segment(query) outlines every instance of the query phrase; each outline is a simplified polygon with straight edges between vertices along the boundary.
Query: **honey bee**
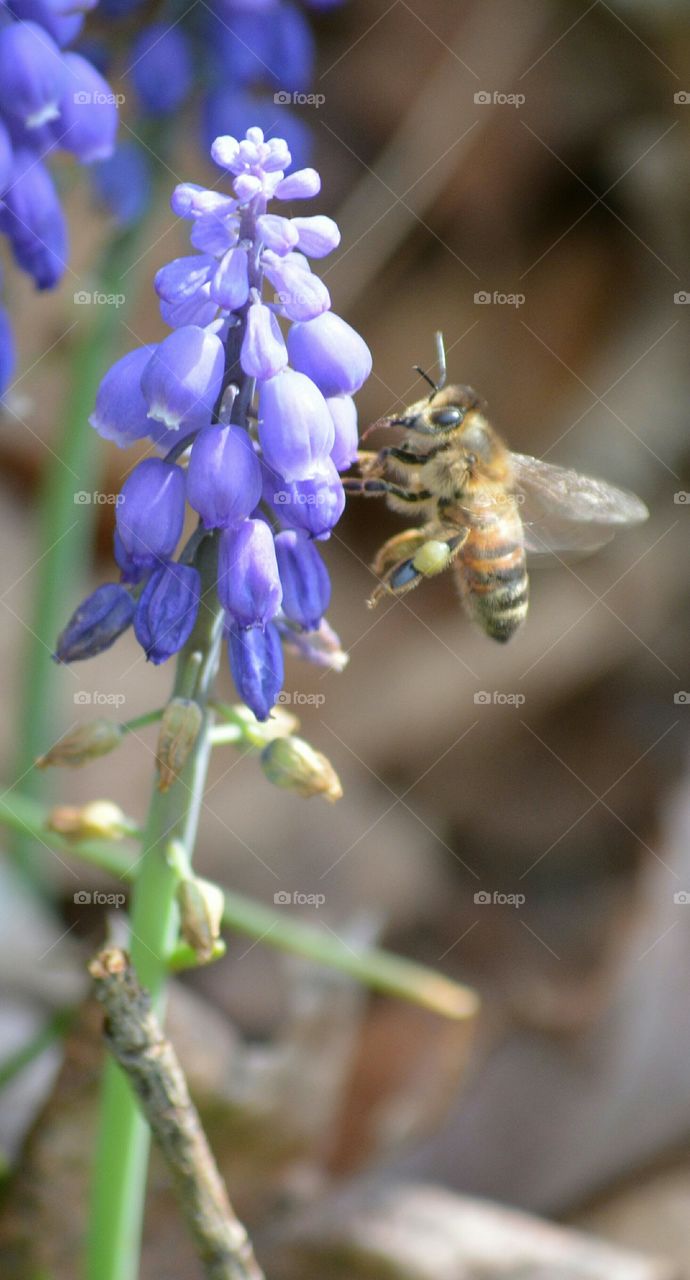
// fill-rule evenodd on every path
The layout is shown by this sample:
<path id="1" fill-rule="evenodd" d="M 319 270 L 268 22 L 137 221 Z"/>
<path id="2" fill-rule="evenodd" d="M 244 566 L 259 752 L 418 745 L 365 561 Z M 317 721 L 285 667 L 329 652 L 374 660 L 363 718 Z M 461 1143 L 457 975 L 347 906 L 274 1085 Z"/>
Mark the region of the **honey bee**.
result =
<path id="1" fill-rule="evenodd" d="M 415 366 L 432 388 L 430 396 L 411 405 L 401 417 L 385 419 L 387 425 L 405 428 L 401 444 L 358 454 L 359 476 L 344 479 L 348 492 L 386 497 L 390 508 L 403 514 L 414 508 L 424 522 L 389 539 L 377 553 L 372 568 L 381 581 L 368 602 L 373 607 L 384 594 L 403 596 L 425 579 L 453 566 L 464 605 L 471 618 L 491 637 L 503 643 L 510 639 L 527 617 L 529 585 L 526 561 L 527 552 L 592 551 L 605 544 L 619 527 L 643 522 L 650 513 L 638 497 L 599 480 L 509 450 L 486 418 L 485 404 L 468 385 L 447 385 L 442 335 L 436 334 L 440 375 L 438 383 Z"/>

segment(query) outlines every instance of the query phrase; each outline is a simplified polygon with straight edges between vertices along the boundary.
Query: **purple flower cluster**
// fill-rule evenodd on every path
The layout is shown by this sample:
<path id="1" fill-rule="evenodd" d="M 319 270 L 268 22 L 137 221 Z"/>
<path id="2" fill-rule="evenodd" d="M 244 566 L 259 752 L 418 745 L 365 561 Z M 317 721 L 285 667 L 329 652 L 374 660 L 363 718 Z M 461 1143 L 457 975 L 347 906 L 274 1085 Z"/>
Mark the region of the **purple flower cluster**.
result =
<path id="1" fill-rule="evenodd" d="M 327 11 L 344 2 L 339 0 L 221 0 L 212 0 L 183 12 L 169 0 L 156 10 L 156 19 L 140 28 L 127 52 L 126 61 L 141 116 L 167 120 L 188 101 L 196 89 L 201 91 L 202 140 L 207 148 L 221 131 L 242 137 L 249 125 L 259 125 L 268 133 L 273 132 L 277 119 L 297 164 L 309 163 L 312 133 L 299 109 L 302 104 L 314 105 L 315 44 L 308 11 Z M 129 140 L 119 145 L 113 158 L 95 169 L 96 187 L 122 225 L 134 220 L 147 201 L 149 163 L 144 149 Z M 125 40 L 132 13 L 144 0 L 101 0 L 103 10 L 111 20 L 122 19 Z M 104 43 L 101 51 L 106 65 L 110 53 Z"/>
<path id="2" fill-rule="evenodd" d="M 173 192 L 172 209 L 191 223 L 192 254 L 169 263 L 155 277 L 162 315 L 172 332 L 158 344 L 139 348 L 122 357 L 103 379 L 91 423 L 100 434 L 122 446 L 147 437 L 166 457 L 148 457 L 134 467 L 123 487 L 116 511 L 115 554 L 122 582 L 101 588 L 81 606 L 59 640 L 57 658 L 67 662 L 104 649 L 131 623 L 150 660 L 160 664 L 186 644 L 194 626 L 203 590 L 193 554 L 203 536 L 212 538 L 217 555 L 215 592 L 224 612 L 231 668 L 239 693 L 260 719 L 267 717 L 283 684 L 283 644 L 319 662 L 336 664 L 337 643 L 324 620 L 331 584 L 315 543 L 327 539 L 345 507 L 339 472 L 350 467 L 357 451 L 357 415 L 352 397 L 370 374 L 371 356 L 362 338 L 331 310 L 328 291 L 308 260 L 325 256 L 340 243 L 337 225 L 324 215 L 290 217 L 268 210 L 269 201 L 301 201 L 320 192 L 320 176 L 309 167 L 286 174 L 292 159 L 286 143 L 252 126 L 243 141 L 225 135 L 214 140 L 211 156 L 232 178 L 233 195 L 184 183 Z M 187 505 L 199 516 L 198 530 L 176 561 Z M 123 597 L 134 601 L 129 614 Z"/>
<path id="3" fill-rule="evenodd" d="M 39 289 L 52 288 L 60 279 L 66 266 L 67 242 L 65 221 L 57 191 L 44 160 L 59 147 L 71 153 L 83 164 L 90 164 L 112 154 L 118 118 L 116 99 L 108 84 L 87 58 L 66 49 L 81 30 L 85 11 L 94 7 L 94 0 L 9 0 L 0 8 L 0 232 L 7 237 L 16 263 L 31 276 Z M 0 309 L 0 395 L 11 377 L 14 361 L 12 333 L 6 313 Z"/>

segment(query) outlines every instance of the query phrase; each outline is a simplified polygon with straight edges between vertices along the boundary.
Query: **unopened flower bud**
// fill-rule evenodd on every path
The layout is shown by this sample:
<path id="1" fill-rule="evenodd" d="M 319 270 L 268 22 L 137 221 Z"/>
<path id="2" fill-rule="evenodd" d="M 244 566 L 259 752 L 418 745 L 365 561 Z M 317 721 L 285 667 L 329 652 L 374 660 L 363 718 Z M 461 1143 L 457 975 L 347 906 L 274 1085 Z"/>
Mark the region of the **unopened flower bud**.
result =
<path id="1" fill-rule="evenodd" d="M 218 335 L 196 325 L 187 325 L 169 334 L 159 345 L 142 373 L 141 388 L 148 406 L 149 416 L 172 430 L 185 432 L 202 428 L 210 423 L 213 409 L 221 388 L 224 365 L 224 349 Z"/>
<path id="2" fill-rule="evenodd" d="M 76 767 L 87 763 L 91 760 L 108 753 L 118 747 L 124 736 L 124 731 L 121 725 L 105 719 L 99 719 L 77 727 L 62 738 L 47 752 L 36 760 L 37 767 L 42 768 L 54 765 Z"/>
<path id="3" fill-rule="evenodd" d="M 282 587 L 282 597 L 283 612 L 288 619 L 309 631 L 317 630 L 330 599 L 331 587 L 328 573 L 313 542 L 305 534 L 292 530 L 285 530 L 276 536 L 275 549 Z"/>
<path id="4" fill-rule="evenodd" d="M 10 184 L 4 191 L 2 199 L 2 231 L 7 235 L 17 264 L 31 276 L 39 289 L 53 288 L 65 272 L 67 257 L 67 231 L 65 218 L 53 179 L 48 169 L 29 147 L 19 147 L 15 152 Z M 21 22 L 6 27 L 5 31 L 16 30 L 29 24 Z"/>
<path id="5" fill-rule="evenodd" d="M 241 350 L 241 364 L 244 372 L 250 376 L 265 380 L 275 376 L 285 368 L 288 362 L 288 352 L 277 319 L 270 309 L 257 300 L 248 309 L 245 333 Z"/>
<path id="6" fill-rule="evenodd" d="M 63 89 L 68 77 L 64 61 L 59 48 L 43 26 L 33 21 L 10 21 L 5 23 L 0 34 L 0 106 L 3 112 L 28 130 L 36 129 L 60 117 L 59 104 Z"/>
<path id="7" fill-rule="evenodd" d="M 131 624 L 135 609 L 135 602 L 128 589 L 120 584 L 108 583 L 99 587 L 80 604 L 59 636 L 54 657 L 57 662 L 68 663 L 94 656 L 108 649 Z"/>
<path id="8" fill-rule="evenodd" d="M 145 572 L 156 567 L 160 561 L 173 555 L 183 529 L 185 510 L 185 477 L 181 467 L 158 458 L 145 458 L 133 468 L 122 487 L 116 512 L 116 557 L 127 581 L 138 581 Z"/>
<path id="9" fill-rule="evenodd" d="M 228 630 L 228 651 L 231 671 L 237 691 L 259 721 L 267 720 L 283 685 L 284 669 L 280 636 L 275 626 L 270 622 L 263 630 L 257 627 L 245 631 L 233 625 Z"/>
<path id="10" fill-rule="evenodd" d="M 130 823 L 118 805 L 108 800 L 93 801 L 82 807 L 68 806 L 57 806 L 51 810 L 46 824 L 49 830 L 77 839 L 95 838 L 117 840 L 121 839 L 129 831 Z"/>
<path id="11" fill-rule="evenodd" d="M 292 368 L 304 374 L 311 379 L 326 397 L 354 394 L 368 378 L 372 367 L 371 353 L 361 336 L 339 316 L 330 311 L 291 327 L 287 344 Z"/>
<path id="12" fill-rule="evenodd" d="M 86 165 L 112 156 L 118 124 L 118 109 L 115 96 L 107 82 L 90 62 L 78 53 L 67 52 L 62 55 L 66 78 L 59 104 L 61 139 L 61 144 Z"/>
<path id="13" fill-rule="evenodd" d="M 261 469 L 247 433 L 241 427 L 226 425 L 211 425 L 201 432 L 193 445 L 187 473 L 187 495 L 191 506 L 199 513 L 206 528 L 228 528 L 250 515 L 261 497 Z"/>
<path id="14" fill-rule="evenodd" d="M 322 795 L 331 802 L 341 799 L 343 793 L 341 783 L 333 767 L 324 755 L 316 751 L 304 740 L 294 736 L 283 738 L 277 738 L 267 745 L 261 755 L 261 763 L 265 776 L 275 785 L 307 798 L 316 795 Z"/>
<path id="15" fill-rule="evenodd" d="M 185 940 L 193 948 L 201 962 L 206 962 L 211 959 L 214 953 L 214 945 L 219 936 L 224 906 L 224 894 L 218 886 L 202 878 L 196 877 L 180 880 L 177 891 L 177 900 L 180 911 L 181 923 L 181 932 Z"/>
<path id="16" fill-rule="evenodd" d="M 244 520 L 237 528 L 224 530 L 221 536 L 219 549 L 217 591 L 222 604 L 240 628 L 262 627 L 274 617 L 281 605 L 282 591 L 272 530 L 263 519 Z"/>
<path id="17" fill-rule="evenodd" d="M 193 630 L 200 604 L 201 586 L 199 572 L 192 566 L 171 563 L 156 570 L 149 579 L 140 597 L 134 619 L 134 628 L 137 639 L 144 649 L 148 660 L 157 665 L 161 664 L 183 647 Z"/>
<path id="18" fill-rule="evenodd" d="M 197 703 L 189 699 L 177 697 L 171 700 L 166 707 L 162 718 L 157 747 L 157 762 L 159 778 L 158 788 L 162 792 L 167 791 L 180 775 L 199 734 L 203 719 L 202 711 Z"/>
<path id="19" fill-rule="evenodd" d="M 259 436 L 266 464 L 287 481 L 300 480 L 313 475 L 318 462 L 328 457 L 335 441 L 335 428 L 324 397 L 313 381 L 301 373 L 287 369 L 262 383 L 259 401 Z"/>
<path id="20" fill-rule="evenodd" d="M 157 116 L 168 116 L 179 108 L 189 93 L 193 79 L 192 58 L 187 37 L 178 25 L 158 22 L 144 27 L 137 36 L 132 50 L 130 70 L 140 102 L 146 114 Z"/>

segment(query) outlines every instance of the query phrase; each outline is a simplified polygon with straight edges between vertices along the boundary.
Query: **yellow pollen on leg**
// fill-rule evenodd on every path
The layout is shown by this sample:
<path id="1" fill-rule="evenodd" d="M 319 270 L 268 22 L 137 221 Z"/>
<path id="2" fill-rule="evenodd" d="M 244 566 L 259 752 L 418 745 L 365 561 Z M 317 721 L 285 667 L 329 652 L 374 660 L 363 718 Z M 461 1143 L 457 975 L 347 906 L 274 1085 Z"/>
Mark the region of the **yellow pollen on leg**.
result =
<path id="1" fill-rule="evenodd" d="M 441 572 L 447 568 L 452 558 L 452 551 L 445 542 L 437 540 L 429 540 L 422 545 L 413 559 L 413 567 L 424 576 L 432 576 Z"/>

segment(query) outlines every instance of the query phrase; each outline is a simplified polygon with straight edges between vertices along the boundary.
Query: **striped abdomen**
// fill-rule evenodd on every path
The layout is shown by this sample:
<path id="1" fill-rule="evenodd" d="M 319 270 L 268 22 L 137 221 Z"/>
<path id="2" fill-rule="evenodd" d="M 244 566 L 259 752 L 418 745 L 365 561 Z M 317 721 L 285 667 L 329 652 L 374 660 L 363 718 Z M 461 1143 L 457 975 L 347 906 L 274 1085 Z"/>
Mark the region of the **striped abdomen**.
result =
<path id="1" fill-rule="evenodd" d="M 528 580 L 520 519 L 511 512 L 492 520 L 483 520 L 473 526 L 458 558 L 458 575 L 461 581 L 463 599 L 470 614 L 490 636 L 501 642 L 507 641 L 526 618 L 528 606 Z"/>

